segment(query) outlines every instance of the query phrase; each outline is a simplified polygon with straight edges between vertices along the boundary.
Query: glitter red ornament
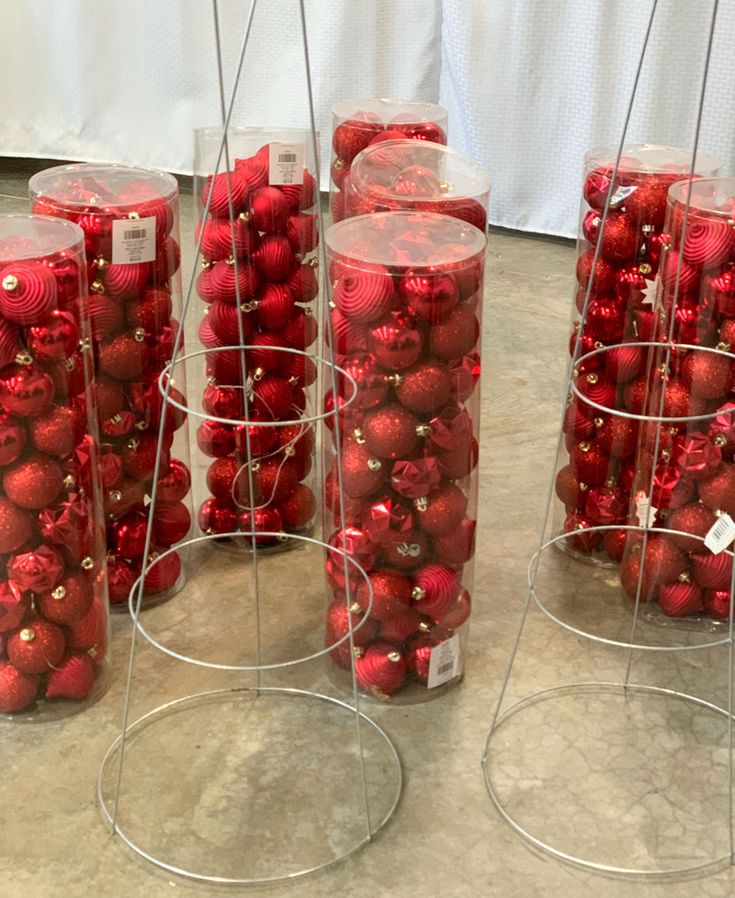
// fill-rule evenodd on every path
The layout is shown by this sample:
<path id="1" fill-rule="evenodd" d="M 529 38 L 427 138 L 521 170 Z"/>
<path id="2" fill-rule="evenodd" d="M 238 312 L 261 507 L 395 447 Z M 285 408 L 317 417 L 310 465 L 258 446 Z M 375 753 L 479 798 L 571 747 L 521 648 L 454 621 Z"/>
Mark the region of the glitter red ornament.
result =
<path id="1" fill-rule="evenodd" d="M 8 662 L 0 661 L 0 713 L 11 714 L 24 710 L 33 703 L 37 695 L 39 687 L 39 678 L 22 672 Z"/>

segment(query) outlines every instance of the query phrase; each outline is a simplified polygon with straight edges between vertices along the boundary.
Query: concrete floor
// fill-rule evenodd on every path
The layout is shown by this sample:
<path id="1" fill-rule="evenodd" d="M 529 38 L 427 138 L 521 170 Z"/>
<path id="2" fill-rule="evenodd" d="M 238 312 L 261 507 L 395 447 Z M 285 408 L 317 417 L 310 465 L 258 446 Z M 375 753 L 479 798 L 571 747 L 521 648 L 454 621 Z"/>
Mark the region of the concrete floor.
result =
<path id="1" fill-rule="evenodd" d="M 338 867 L 292 883 L 242 890 L 250 896 L 511 896 L 655 896 L 727 896 L 733 885 L 729 868 L 699 880 L 640 881 L 593 874 L 535 853 L 504 823 L 486 794 L 479 760 L 525 600 L 526 566 L 535 549 L 554 456 L 568 333 L 573 251 L 569 244 L 494 231 L 489 238 L 483 348 L 484 361 L 479 548 L 466 678 L 457 689 L 430 704 L 408 707 L 367 706 L 364 710 L 389 732 L 401 755 L 406 783 L 397 813 L 369 846 Z M 617 696 L 574 696 L 554 714 L 538 705 L 498 734 L 499 788 L 517 813 L 562 848 L 585 851 L 613 864 L 659 862 L 671 866 L 698 842 L 703 860 L 726 849 L 722 732 L 705 714 L 638 698 L 619 708 Z M 205 722 L 168 723 L 134 745 L 126 775 L 136 780 L 125 819 L 183 863 L 192 858 L 178 841 L 186 826 L 194 831 L 203 864 L 219 851 L 225 865 L 245 856 L 263 873 L 258 858 L 282 853 L 285 866 L 308 861 L 310 839 L 322 823 L 335 851 L 345 836 L 360 838 L 351 813 L 335 814 L 332 804 L 354 802 L 344 728 L 310 710 L 262 716 L 257 709 L 217 711 Z M 130 629 L 125 617 L 113 619 L 114 683 L 103 699 L 86 713 L 57 724 L 5 727 L 2 746 L 0 880 L 1 898 L 118 898 L 214 894 L 220 890 L 185 884 L 133 859 L 103 825 L 96 799 L 96 777 L 102 755 L 118 733 Z M 532 614 L 509 696 L 592 678 L 620 679 L 624 655 L 571 636 Z M 209 559 L 211 570 L 197 564 L 188 605 L 151 613 L 151 626 L 182 649 L 203 632 L 213 647 L 226 647 L 228 631 L 214 626 L 229 562 Z M 138 656 L 135 713 L 195 690 L 233 684 L 224 676 L 205 676 L 145 650 Z M 303 606 L 321 599 L 302 594 L 307 553 L 283 555 L 263 567 L 279 586 L 268 599 L 281 630 L 297 633 Z M 722 657 L 714 652 L 684 664 L 658 655 L 641 663 L 639 680 L 695 690 L 707 682 L 712 698 L 721 692 Z M 367 734 L 371 809 L 385 809 L 395 783 L 379 739 Z M 37 164 L 6 161 L 0 168 L 0 211 L 23 211 L 24 180 Z M 268 678 L 269 685 L 330 690 L 319 666 Z M 250 829 L 243 833 L 232 813 L 232 798 L 252 801 Z M 264 788 L 295 796 L 287 806 L 262 800 Z M 308 824 L 299 813 L 309 802 L 316 822 Z M 191 211 L 184 199 L 185 231 L 190 231 Z M 245 769 L 246 791 L 235 774 Z M 221 847 L 206 850 L 224 832 Z"/>

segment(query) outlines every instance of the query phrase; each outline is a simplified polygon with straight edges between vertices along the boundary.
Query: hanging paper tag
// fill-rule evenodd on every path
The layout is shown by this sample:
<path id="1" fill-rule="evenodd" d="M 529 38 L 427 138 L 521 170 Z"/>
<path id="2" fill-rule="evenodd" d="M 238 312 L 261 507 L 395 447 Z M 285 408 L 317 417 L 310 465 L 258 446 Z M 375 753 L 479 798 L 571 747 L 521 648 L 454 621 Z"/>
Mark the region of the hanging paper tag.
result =
<path id="1" fill-rule="evenodd" d="M 149 218 L 112 220 L 112 264 L 129 264 L 154 261 L 156 254 L 156 220 L 154 216 Z"/>
<path id="2" fill-rule="evenodd" d="M 303 185 L 304 165 L 304 144 L 294 144 L 272 143 L 269 146 L 269 184 L 274 186 L 281 185 Z"/>
<path id="3" fill-rule="evenodd" d="M 714 554 L 719 554 L 729 546 L 735 539 L 735 522 L 727 513 L 723 513 L 712 526 L 705 536 L 704 543 L 707 548 Z"/>
<path id="4" fill-rule="evenodd" d="M 642 490 L 637 493 L 635 498 L 636 506 L 636 515 L 640 527 L 653 527 L 658 509 L 654 508 L 646 494 Z"/>
<path id="5" fill-rule="evenodd" d="M 459 673 L 460 649 L 458 633 L 433 647 L 430 653 L 427 687 L 431 689 L 439 686 L 450 680 Z"/>

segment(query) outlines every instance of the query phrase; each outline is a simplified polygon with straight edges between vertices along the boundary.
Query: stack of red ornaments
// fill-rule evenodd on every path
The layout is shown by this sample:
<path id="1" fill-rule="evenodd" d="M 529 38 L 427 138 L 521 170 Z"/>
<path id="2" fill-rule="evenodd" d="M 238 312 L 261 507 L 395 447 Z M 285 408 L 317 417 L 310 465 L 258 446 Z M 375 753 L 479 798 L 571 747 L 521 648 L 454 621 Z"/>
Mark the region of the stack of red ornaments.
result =
<path id="1" fill-rule="evenodd" d="M 356 157 L 368 147 L 388 141 L 408 139 L 446 145 L 446 110 L 433 104 L 392 102 L 388 100 L 366 100 L 341 101 L 333 109 L 332 156 L 330 172 L 332 185 L 330 203 L 333 222 L 339 222 L 347 215 L 362 214 L 356 210 L 346 211 L 345 203 L 349 190 L 351 167 Z M 399 181 L 398 190 L 410 190 L 425 177 L 424 172 L 414 171 L 420 166 L 412 166 Z M 386 169 L 393 169 L 396 155 L 390 149 L 385 158 Z"/>
<path id="2" fill-rule="evenodd" d="M 108 619 L 104 571 L 103 533 L 95 500 L 99 495 L 96 446 L 90 435 L 90 347 L 85 335 L 84 257 L 81 231 L 66 222 L 30 217 L 0 219 L 0 713 L 25 711 L 41 699 L 81 701 L 89 697 L 106 666 Z"/>
<path id="3" fill-rule="evenodd" d="M 328 231 L 331 324 L 335 360 L 356 384 L 356 396 L 351 381 L 342 375 L 337 401 L 330 390 L 326 395 L 326 411 L 345 406 L 338 415 L 340 454 L 333 453 L 325 484 L 326 519 L 334 524 L 329 544 L 346 551 L 365 569 L 372 587 L 372 607 L 368 585 L 349 572 L 351 607 L 346 602 L 345 566 L 337 556 L 326 559 L 327 577 L 334 596 L 327 612 L 326 645 L 335 645 L 353 626 L 358 682 L 365 691 L 382 699 L 394 695 L 410 684 L 439 685 L 461 674 L 461 646 L 441 670 L 438 683 L 428 684 L 432 650 L 451 639 L 469 618 L 471 572 L 474 553 L 477 447 L 476 430 L 480 361 L 478 353 L 485 237 L 481 231 L 445 216 L 398 212 L 342 221 Z M 330 655 L 341 668 L 351 666 L 349 640 L 335 647 Z M 339 463 L 344 501 L 340 503 Z M 329 422 L 336 443 L 335 420 Z"/>
<path id="4" fill-rule="evenodd" d="M 292 184 L 271 185 L 270 158 L 273 144 L 262 145 L 252 157 L 234 159 L 234 169 L 208 178 L 200 195 L 201 208 L 209 213 L 199 224 L 203 269 L 197 280 L 197 292 L 207 307 L 198 333 L 207 350 L 207 383 L 202 400 L 205 413 L 233 422 L 244 421 L 247 402 L 247 424 L 204 420 L 197 431 L 197 445 L 212 461 L 207 472 L 207 486 L 211 495 L 199 508 L 198 523 L 206 535 L 242 531 L 299 532 L 308 527 L 316 511 L 316 497 L 306 481 L 312 468 L 315 440 L 313 425 L 299 423 L 318 373 L 314 361 L 303 352 L 317 340 L 317 321 L 310 308 L 319 293 L 315 254 L 319 239 L 317 216 L 312 210 L 317 197 L 315 176 L 305 168 Z M 277 543 L 276 537 L 256 537 L 259 546 Z M 261 426 L 272 421 L 293 422 L 279 426 Z"/>
<path id="5" fill-rule="evenodd" d="M 36 213 L 59 216 L 79 224 L 85 235 L 90 294 L 87 306 L 91 327 L 101 444 L 100 465 L 107 533 L 109 589 L 111 605 L 123 605 L 143 567 L 148 518 L 146 505 L 151 493 L 163 405 L 158 379 L 171 357 L 179 325 L 173 315 L 175 305 L 180 308 L 180 249 L 178 241 L 178 189 L 173 176 L 141 169 L 95 165 L 62 166 L 39 173 L 29 182 Z M 190 488 L 190 473 L 185 461 L 170 456 L 175 432 L 184 425 L 186 414 L 169 405 L 165 414 L 165 432 L 149 562 L 184 538 L 190 529 L 191 517 L 184 500 Z M 145 578 L 145 594 L 159 597 L 180 582 L 181 558 L 175 551 L 154 566 Z M 151 255 L 151 261 L 136 261 L 136 241 L 143 245 L 142 255 Z M 117 241 L 131 241 L 128 255 L 118 254 Z M 183 393 L 172 386 L 170 396 L 184 405 Z"/>

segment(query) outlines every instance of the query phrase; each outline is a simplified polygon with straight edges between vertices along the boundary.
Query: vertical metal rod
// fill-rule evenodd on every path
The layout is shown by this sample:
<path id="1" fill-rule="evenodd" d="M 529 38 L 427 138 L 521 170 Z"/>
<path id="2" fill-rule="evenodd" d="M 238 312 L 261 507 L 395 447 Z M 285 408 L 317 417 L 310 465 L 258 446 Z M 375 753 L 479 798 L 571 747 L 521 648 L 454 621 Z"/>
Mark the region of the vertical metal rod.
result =
<path id="1" fill-rule="evenodd" d="M 355 712 L 355 724 L 360 763 L 363 798 L 368 841 L 372 838 L 372 828 L 361 724 L 360 699 L 355 667 L 354 636 L 352 629 L 350 609 L 352 605 L 350 574 L 347 558 L 347 548 L 344 533 L 346 522 L 344 507 L 344 492 L 341 456 L 341 434 L 339 408 L 339 385 L 334 360 L 334 345 L 332 322 L 327 303 L 329 298 L 323 294 L 324 319 L 329 346 L 329 369 L 331 376 L 334 405 L 334 435 L 338 491 L 340 506 L 340 529 L 343 535 L 342 543 L 345 578 L 345 601 L 350 624 L 349 635 L 352 681 L 352 693 Z M 309 108 L 312 150 L 317 168 L 317 216 L 320 238 L 321 288 L 327 293 L 326 287 L 328 276 L 325 236 L 321 203 L 321 167 L 317 137 L 317 131 L 304 0 L 298 0 L 301 20 L 306 80 Z"/>
<path id="2" fill-rule="evenodd" d="M 254 609 L 254 623 L 256 643 L 256 689 L 261 687 L 261 637 L 260 588 L 258 558 L 258 547 L 255 523 L 255 489 L 247 391 L 248 379 L 248 369 L 245 348 L 239 350 L 241 375 L 243 387 L 243 416 L 245 427 L 246 466 L 249 492 L 248 501 L 250 518 L 252 565 L 252 578 Z M 246 344 L 241 310 L 241 298 L 238 274 L 238 258 L 234 228 L 235 215 L 232 195 L 231 172 L 228 135 L 230 119 L 226 108 L 218 8 L 218 0 L 213 0 L 213 8 L 221 115 L 223 131 L 221 146 L 224 150 L 227 193 L 235 287 L 239 343 L 242 348 Z M 252 0 L 244 37 L 243 48 L 247 47 L 257 0 Z M 240 58 L 229 110 L 233 107 L 244 59 L 244 53 Z"/>
<path id="3" fill-rule="evenodd" d="M 617 174 L 624 148 L 637 90 L 659 0 L 652 0 L 651 8 L 633 83 L 612 175 L 601 218 L 591 269 L 591 275 L 586 289 L 581 315 L 580 334 L 585 326 L 588 308 L 594 285 L 594 272 L 601 254 L 603 230 L 608 217 Z M 533 558 L 526 602 L 503 682 L 500 689 L 486 745 L 496 725 L 507 689 L 532 599 L 539 565 L 554 494 L 554 471 L 552 470 L 539 537 L 538 549 Z M 566 405 L 571 389 L 576 364 L 581 352 L 581 340 L 577 340 L 569 367 L 562 403 L 556 453 L 554 460 L 554 466 L 563 441 L 563 424 Z"/>
<path id="4" fill-rule="evenodd" d="M 696 121 L 684 213 L 684 220 L 679 242 L 677 266 L 670 315 L 666 347 L 664 354 L 665 377 L 670 369 L 672 347 L 683 260 L 683 250 L 688 227 L 688 217 L 691 199 L 703 113 L 719 0 L 714 0 L 713 5 Z M 641 595 L 646 566 L 645 562 L 649 533 L 653 526 L 650 513 L 647 509 L 642 543 L 635 602 L 625 669 L 624 683 L 626 690 L 630 681 L 636 632 L 640 615 Z M 666 383 L 664 378 L 658 399 L 657 422 L 648 492 L 649 509 L 653 508 L 653 494 L 656 472 L 656 463 L 660 447 L 663 415 L 666 395 Z"/>
<path id="5" fill-rule="evenodd" d="M 136 651 L 136 640 L 139 624 L 139 619 L 144 593 L 144 580 L 152 533 L 151 521 L 156 499 L 162 456 L 161 450 L 165 433 L 165 422 L 171 383 L 171 376 L 164 385 L 161 417 L 158 436 L 158 444 L 154 466 L 149 511 L 149 520 L 144 549 L 144 569 L 131 591 L 131 602 L 133 590 L 136 591 L 134 607 L 132 611 L 131 643 L 129 657 L 125 695 L 123 705 L 122 724 L 111 827 L 113 834 L 116 830 L 125 753 Z M 173 374 L 178 356 L 183 344 L 184 326 L 193 295 L 197 264 L 201 249 L 203 230 L 201 230 L 196 242 L 194 258 L 182 309 L 181 318 L 174 343 L 170 365 L 170 370 Z M 256 0 L 252 0 L 246 33 L 241 48 L 238 68 L 227 116 L 228 126 L 234 104 L 235 95 L 241 71 Z M 215 174 L 219 171 L 223 153 L 223 145 L 221 145 L 215 169 Z M 203 212 L 204 218 L 208 215 L 211 199 L 211 191 L 207 198 Z"/>

